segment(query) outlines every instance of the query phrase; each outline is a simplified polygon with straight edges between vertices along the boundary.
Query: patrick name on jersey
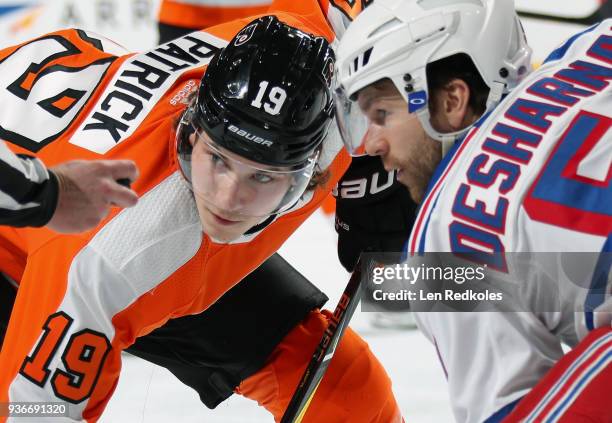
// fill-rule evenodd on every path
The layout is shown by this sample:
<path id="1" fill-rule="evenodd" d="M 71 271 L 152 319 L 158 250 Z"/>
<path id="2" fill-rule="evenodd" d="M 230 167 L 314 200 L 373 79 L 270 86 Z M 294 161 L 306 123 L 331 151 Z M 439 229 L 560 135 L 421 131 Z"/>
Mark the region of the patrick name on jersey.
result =
<path id="1" fill-rule="evenodd" d="M 508 269 L 503 254 L 507 249 L 504 241 L 511 194 L 522 177 L 531 177 L 525 170 L 539 153 L 539 147 L 552 151 L 547 158 L 541 158 L 546 162 L 523 198 L 523 206 L 531 219 L 561 227 L 606 237 L 612 230 L 609 217 L 612 213 L 610 201 L 612 172 L 606 166 L 602 175 L 583 175 L 579 170 L 581 162 L 595 150 L 612 123 L 612 117 L 584 110 L 576 111 L 584 101 L 607 88 L 612 75 L 612 35 L 602 34 L 587 48 L 586 52 L 566 66 L 555 66 L 554 61 L 564 55 L 572 41 L 555 51 L 541 69 L 526 82 L 519 95 L 502 104 L 503 110 L 497 114 L 496 123 L 484 134 L 477 134 L 482 141 L 477 152 L 471 155 L 472 159 L 455 194 L 449 231 L 451 251 L 503 271 Z M 559 136 L 545 137 L 554 123 L 563 119 L 572 119 Z M 465 149 L 480 128 L 474 128 L 460 148 Z M 488 193 L 480 199 L 477 193 Z M 543 146 L 547 141 L 556 145 Z M 481 187 L 487 190 L 477 190 L 472 187 Z M 453 160 L 462 155 L 460 150 Z"/>
<path id="2" fill-rule="evenodd" d="M 102 95 L 102 99 L 90 113 L 78 129 L 70 142 L 103 154 L 127 137 L 137 128 L 160 98 L 174 82 L 180 73 L 208 63 L 214 54 L 226 45 L 226 41 L 202 32 L 196 32 L 160 46 L 149 52 L 132 57 L 124 63 Z M 92 132 L 96 133 L 92 139 Z"/>
<path id="3" fill-rule="evenodd" d="M 40 110 L 40 116 L 33 121 L 25 122 L 17 117 L 5 123 L 1 133 L 6 139 L 33 151 L 37 151 L 63 134 L 81 114 L 90 98 L 103 81 L 111 67 L 115 67 L 111 81 L 105 87 L 97 103 L 87 114 L 69 142 L 99 154 L 106 153 L 117 144 L 129 137 L 142 122 L 160 99 L 183 72 L 207 64 L 218 50 L 226 45 L 226 41 L 203 32 L 195 32 L 160 46 L 146 53 L 117 57 L 126 53 L 123 49 L 107 39 L 81 30 L 65 30 L 28 42 L 10 53 L 4 58 L 2 79 L 13 92 L 2 94 L 11 98 L 0 98 L 0 104 L 8 105 L 12 108 L 27 108 L 29 117 L 33 115 L 33 110 Z M 15 73 L 24 67 L 29 70 L 23 75 Z M 15 105 L 15 94 L 23 101 Z M 68 78 L 71 85 L 66 89 Z M 75 71 L 80 77 L 74 78 Z"/>

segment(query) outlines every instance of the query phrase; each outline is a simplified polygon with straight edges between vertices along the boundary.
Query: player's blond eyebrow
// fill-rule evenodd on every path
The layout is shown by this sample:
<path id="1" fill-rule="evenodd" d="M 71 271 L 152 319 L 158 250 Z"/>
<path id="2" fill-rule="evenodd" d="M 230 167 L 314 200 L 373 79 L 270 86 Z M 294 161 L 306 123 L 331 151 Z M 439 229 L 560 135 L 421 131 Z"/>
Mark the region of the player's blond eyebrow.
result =
<path id="1" fill-rule="evenodd" d="M 366 90 L 366 91 L 363 92 L 359 94 L 358 100 L 362 100 L 361 99 L 362 95 L 364 96 L 363 103 L 359 101 L 359 105 L 360 109 L 364 112 L 367 112 L 370 108 L 372 104 L 374 101 L 374 97 L 371 93 Z"/>
<path id="2" fill-rule="evenodd" d="M 360 108 L 365 112 L 369 110 L 375 100 L 376 101 L 392 100 L 401 95 L 391 80 L 387 79 L 383 79 L 373 83 L 369 86 L 365 87 L 358 92 L 358 100 Z M 364 98 L 362 103 L 361 101 L 362 95 Z"/>
<path id="3" fill-rule="evenodd" d="M 387 95 L 381 96 L 370 94 L 364 98 L 363 106 L 360 102 L 359 106 L 363 113 L 366 115 L 374 103 L 378 104 L 383 103 L 387 101 L 394 101 L 399 100 L 395 96 L 391 95 Z"/>

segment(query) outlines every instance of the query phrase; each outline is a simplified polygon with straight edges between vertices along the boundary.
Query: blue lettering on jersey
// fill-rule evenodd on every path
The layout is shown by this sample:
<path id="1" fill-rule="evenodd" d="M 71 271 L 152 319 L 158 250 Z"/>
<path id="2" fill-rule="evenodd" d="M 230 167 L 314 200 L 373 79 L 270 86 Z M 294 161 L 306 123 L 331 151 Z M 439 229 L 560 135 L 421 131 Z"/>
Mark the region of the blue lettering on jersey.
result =
<path id="1" fill-rule="evenodd" d="M 608 171 L 601 181 L 581 175 L 578 168 L 599 142 L 610 141 L 604 137 L 612 125 L 612 118 L 584 111 L 580 111 L 558 141 L 555 148 L 524 201 L 525 209 L 532 219 L 583 232 L 606 236 L 612 231 L 612 183 L 612 161 L 608 165 Z"/>
<path id="2" fill-rule="evenodd" d="M 542 138 L 539 134 L 537 134 L 501 123 L 497 123 L 491 132 L 506 141 L 505 142 L 496 140 L 492 138 L 487 138 L 483 145 L 483 150 L 523 163 L 528 163 L 532 155 L 531 151 L 520 147 L 521 143 L 534 147 L 538 146 Z"/>
<path id="3" fill-rule="evenodd" d="M 567 106 L 571 106 L 578 102 L 579 98 L 576 96 L 585 97 L 590 96 L 594 94 L 594 92 L 585 90 L 575 87 L 569 83 L 561 81 L 551 77 L 552 78 L 543 78 L 537 81 L 528 88 L 527 91 L 538 96 Z"/>
<path id="4" fill-rule="evenodd" d="M 491 187 L 496 181 L 500 175 L 504 177 L 500 185 L 499 193 L 506 194 L 513 189 L 516 182 L 521 173 L 520 166 L 511 162 L 501 159 L 495 160 L 487 172 L 482 170 L 491 157 L 486 154 L 477 155 L 468 169 L 467 176 L 470 184 L 479 186 L 485 188 Z"/>
<path id="5" fill-rule="evenodd" d="M 463 257 L 471 261 L 483 264 L 503 272 L 507 272 L 507 265 L 504 254 L 505 250 L 504 246 L 498 236 L 476 227 L 471 226 L 458 221 L 453 221 L 449 227 L 449 231 L 451 246 L 451 251 L 458 256 Z"/>
<path id="6" fill-rule="evenodd" d="M 470 192 L 470 186 L 464 183 L 460 187 L 455 197 L 452 209 L 453 215 L 483 226 L 498 233 L 504 233 L 506 216 L 509 202 L 506 198 L 500 197 L 496 205 L 494 214 L 487 213 L 486 208 L 486 204 L 482 201 L 476 200 L 473 207 L 467 204 L 467 199 Z"/>
<path id="7" fill-rule="evenodd" d="M 482 144 L 482 152 L 476 155 L 468 167 L 466 175 L 467 183 L 462 183 L 457 190 L 452 207 L 453 220 L 449 227 L 451 251 L 473 261 L 466 253 L 482 253 L 478 260 L 499 269 L 501 265 L 493 252 L 502 252 L 506 249 L 500 236 L 505 234 L 505 224 L 509 206 L 507 196 L 515 186 L 521 174 L 521 167 L 529 164 L 534 152 L 553 123 L 571 110 L 576 114 L 576 108 L 583 99 L 593 96 L 595 92 L 575 86 L 571 82 L 599 91 L 608 85 L 612 70 L 585 61 L 576 61 L 556 73 L 554 77 L 544 74 L 525 90 L 545 101 L 537 101 L 518 97 L 508 106 L 503 118 L 493 128 Z M 612 196 L 612 162 L 608 174 L 597 180 L 579 173 L 578 167 L 610 129 L 612 118 L 580 110 L 576 117 L 553 149 L 547 162 L 524 199 L 523 205 L 531 218 L 560 226 L 606 236 L 612 232 L 612 204 L 608 201 Z M 588 50 L 590 56 L 612 63 L 612 37 L 601 36 Z M 471 185 L 487 188 L 492 187 L 501 175 L 504 179 L 499 184 L 497 197 L 491 195 L 491 190 L 472 190 Z M 534 133 L 515 126 L 512 122 L 532 128 Z M 492 161 L 488 171 L 483 171 L 485 165 Z"/>
<path id="8" fill-rule="evenodd" d="M 601 181 L 587 180 L 576 175 L 578 163 L 574 163 L 573 170 L 568 169 L 575 160 L 580 148 L 585 146 L 594 147 L 599 139 L 593 139 L 593 142 L 587 142 L 597 133 L 605 133 L 610 127 L 611 118 L 584 112 L 578 115 L 558 144 L 558 148 L 552 156 L 543 172 L 540 180 L 534 190 L 534 197 L 544 197 L 561 204 L 566 201 L 568 197 L 576 200 L 573 205 L 580 204 L 581 209 L 605 214 L 612 215 L 612 186 L 609 182 L 612 175 L 608 174 L 606 180 Z M 580 158 L 584 158 L 586 152 L 583 152 Z M 599 132 L 597 126 L 601 126 Z"/>
<path id="9" fill-rule="evenodd" d="M 612 68 L 602 66 L 592 63 L 579 60 L 570 64 L 568 68 L 561 70 L 554 75 L 556 78 L 564 80 L 571 83 L 582 85 L 600 92 L 609 85 L 607 81 L 612 79 Z"/>
<path id="10" fill-rule="evenodd" d="M 557 117 L 561 115 L 568 109 L 565 107 L 555 106 L 555 105 L 519 98 L 510 106 L 506 113 L 506 117 L 518 123 L 523 124 L 538 131 L 543 133 L 546 132 L 553 122 L 546 118 L 550 115 Z"/>
<path id="11" fill-rule="evenodd" d="M 608 64 L 612 65 L 612 36 L 608 35 L 601 35 L 590 48 L 587 52 L 588 56 L 596 58 L 605 62 Z"/>

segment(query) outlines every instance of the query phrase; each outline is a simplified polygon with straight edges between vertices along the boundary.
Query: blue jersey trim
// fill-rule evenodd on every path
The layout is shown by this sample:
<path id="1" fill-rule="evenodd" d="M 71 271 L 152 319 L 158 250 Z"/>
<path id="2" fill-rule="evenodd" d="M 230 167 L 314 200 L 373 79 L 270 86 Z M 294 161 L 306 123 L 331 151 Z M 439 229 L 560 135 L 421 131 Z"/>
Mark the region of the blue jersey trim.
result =
<path id="1" fill-rule="evenodd" d="M 598 23 L 574 35 L 567 39 L 565 43 L 556 49 L 552 51 L 544 61 L 543 63 L 547 63 L 550 61 L 558 60 L 564 57 L 567 51 L 576 40 L 581 36 L 585 34 L 594 30 L 600 24 Z"/>
<path id="2" fill-rule="evenodd" d="M 598 373 L 602 367 L 607 367 L 611 354 L 609 351 L 595 361 L 595 365 L 591 364 L 589 369 L 586 373 L 581 375 L 579 380 L 570 392 L 565 394 L 565 399 L 554 407 L 553 411 L 550 416 L 546 421 L 552 423 L 560 421 L 561 416 L 567 409 L 568 404 L 571 404 L 581 392 L 585 384 L 589 383 L 593 375 Z"/>
<path id="3" fill-rule="evenodd" d="M 594 270 L 590 286 L 586 297 L 584 306 L 585 314 L 585 323 L 588 330 L 590 331 L 594 329 L 594 318 L 593 311 L 604 302 L 606 293 L 606 286 L 608 282 L 608 278 L 612 265 L 612 234 L 610 234 L 605 242 Z"/>
<path id="4" fill-rule="evenodd" d="M 482 423 L 500 423 L 513 411 L 516 406 L 523 398 L 519 398 L 503 407 L 496 412 L 491 416 Z"/>

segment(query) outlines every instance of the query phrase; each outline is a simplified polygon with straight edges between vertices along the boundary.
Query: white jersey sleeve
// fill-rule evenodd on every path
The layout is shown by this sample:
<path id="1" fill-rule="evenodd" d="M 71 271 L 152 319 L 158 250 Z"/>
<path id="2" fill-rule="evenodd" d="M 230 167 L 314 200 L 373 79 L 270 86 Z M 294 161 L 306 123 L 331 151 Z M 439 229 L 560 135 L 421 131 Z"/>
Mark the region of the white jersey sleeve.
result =
<path id="1" fill-rule="evenodd" d="M 612 92 L 608 84 L 612 77 L 612 20 L 607 20 L 576 35 L 550 54 L 547 60 L 470 132 L 452 156 L 447 159 L 423 204 L 408 245 L 409 253 L 451 252 L 457 255 L 476 254 L 487 266 L 512 275 L 514 253 L 554 252 L 591 253 L 592 265 L 570 270 L 582 284 L 565 284 L 558 294 L 559 307 L 553 311 L 541 305 L 546 296 L 536 292 L 528 300 L 532 307 L 518 312 L 466 313 L 417 313 L 419 326 L 435 344 L 448 377 L 450 398 L 457 421 L 481 423 L 528 392 L 562 355 L 561 342 L 573 345 L 595 326 L 610 325 L 610 234 L 612 230 L 612 148 L 611 116 Z M 563 282 L 569 272 L 553 260 L 541 265 L 552 282 Z"/>

